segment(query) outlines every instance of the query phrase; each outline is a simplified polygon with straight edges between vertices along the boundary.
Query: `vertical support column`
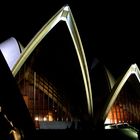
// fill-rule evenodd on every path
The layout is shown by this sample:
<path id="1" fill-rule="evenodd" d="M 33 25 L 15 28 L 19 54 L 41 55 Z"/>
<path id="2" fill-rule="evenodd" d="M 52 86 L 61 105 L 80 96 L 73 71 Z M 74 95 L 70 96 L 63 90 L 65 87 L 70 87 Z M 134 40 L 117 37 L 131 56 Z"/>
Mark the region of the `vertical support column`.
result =
<path id="1" fill-rule="evenodd" d="M 45 94 L 44 96 L 45 92 L 44 89 L 45 83 L 43 79 L 42 81 L 43 85 L 43 89 L 42 102 L 42 110 L 43 120 L 45 116 L 45 108 L 44 104 L 45 102 L 44 98 Z"/>
<path id="2" fill-rule="evenodd" d="M 34 95 L 34 99 L 33 97 L 34 101 L 34 117 L 36 114 L 35 115 L 36 111 L 36 72 L 34 72 L 34 91 L 33 89 Z"/>
<path id="3" fill-rule="evenodd" d="M 50 101 L 49 97 L 50 91 L 50 83 L 48 81 L 48 99 L 47 103 L 48 102 L 47 112 L 48 118 L 48 122 L 49 120 L 49 112 L 50 108 L 49 107 Z"/>

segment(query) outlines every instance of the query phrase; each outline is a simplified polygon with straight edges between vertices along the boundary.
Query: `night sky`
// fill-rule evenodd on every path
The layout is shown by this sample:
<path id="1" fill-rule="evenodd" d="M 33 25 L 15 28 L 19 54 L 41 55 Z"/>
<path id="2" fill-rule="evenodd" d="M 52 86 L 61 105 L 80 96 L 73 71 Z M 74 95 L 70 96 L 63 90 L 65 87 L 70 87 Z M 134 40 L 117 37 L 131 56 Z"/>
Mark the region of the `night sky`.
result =
<path id="1" fill-rule="evenodd" d="M 140 15 L 138 4 L 131 1 L 125 2 L 105 2 L 83 1 L 79 0 L 73 1 L 64 0 L 56 1 L 48 0 L 43 2 L 39 1 L 34 1 L 32 5 L 28 2 L 20 2 L 15 4 L 11 4 L 9 9 L 6 4 L 1 4 L 1 7 L 7 7 L 4 9 L 8 9 L 9 12 L 1 10 L 0 13 L 0 40 L 1 42 L 8 38 L 12 36 L 19 40 L 23 46 L 26 46 L 30 40 L 49 19 L 63 6 L 67 4 L 70 6 L 72 12 L 76 22 L 81 38 L 85 52 L 89 69 L 90 71 L 93 62 L 96 58 L 107 67 L 116 78 L 122 74 L 131 64 L 136 63 L 140 67 L 140 57 L 139 53 L 140 39 L 140 23 L 139 19 Z M 46 65 L 52 68 L 47 71 L 42 69 L 42 73 L 44 71 L 50 75 L 53 81 L 54 79 L 61 88 L 62 84 L 55 79 L 60 79 L 65 83 L 66 79 L 69 79 L 70 83 L 65 85 L 70 89 L 69 85 L 74 81 L 73 85 L 78 87 L 77 80 L 80 75 L 80 71 L 77 65 L 77 61 L 73 62 L 73 59 L 75 59 L 75 54 L 73 54 L 74 50 L 69 48 L 71 40 L 67 40 L 69 36 L 68 32 L 65 26 L 60 25 L 60 29 L 55 29 L 59 33 L 54 32 L 54 40 L 51 40 L 51 32 L 50 34 L 50 38 L 48 42 L 49 47 L 49 42 L 53 42 L 54 49 L 51 47 L 50 52 L 54 52 L 51 56 L 49 52 L 47 58 L 39 58 L 41 59 L 54 61 L 53 65 L 46 61 Z M 65 42 L 59 50 L 57 47 L 59 41 Z M 66 42 L 68 48 L 63 48 Z M 73 77 L 78 76 L 74 79 L 70 78 L 73 73 Z M 57 62 L 62 62 L 61 64 L 57 65 Z M 55 72 L 56 68 L 61 68 Z M 59 67 L 62 65 L 65 69 Z M 45 64 L 42 66 L 37 66 L 42 68 Z M 42 57 L 47 55 L 42 54 Z M 61 74 L 65 77 L 60 77 Z M 70 58 L 70 53 L 72 55 Z M 53 59 L 51 58 L 53 54 Z M 76 71 L 74 75 L 74 71 Z M 49 74 L 52 72 L 53 74 Z M 55 35 L 57 38 L 56 40 Z M 65 60 L 66 58 L 67 62 Z"/>
<path id="2" fill-rule="evenodd" d="M 89 67 L 91 66 L 93 58 L 96 57 L 101 61 L 111 70 L 114 75 L 119 75 L 125 68 L 133 63 L 140 65 L 139 60 L 139 49 L 140 43 L 139 39 L 140 35 L 140 31 L 139 24 L 140 26 L 139 16 L 140 12 L 138 7 L 138 3 L 130 2 L 96 2 L 92 1 L 92 2 L 86 1 L 88 2 L 78 0 L 74 1 L 64 0 L 56 1 L 49 0 L 45 1 L 36 1 L 30 5 L 27 1 L 21 2 L 9 3 L 8 5 L 3 3 L 0 7 L 5 7 L 5 10 L 1 9 L 0 14 L 0 42 L 11 36 L 13 36 L 18 40 L 25 46 L 35 34 L 60 8 L 66 4 L 69 4 L 78 27 L 79 32 L 82 40 L 86 55 L 89 63 Z"/>

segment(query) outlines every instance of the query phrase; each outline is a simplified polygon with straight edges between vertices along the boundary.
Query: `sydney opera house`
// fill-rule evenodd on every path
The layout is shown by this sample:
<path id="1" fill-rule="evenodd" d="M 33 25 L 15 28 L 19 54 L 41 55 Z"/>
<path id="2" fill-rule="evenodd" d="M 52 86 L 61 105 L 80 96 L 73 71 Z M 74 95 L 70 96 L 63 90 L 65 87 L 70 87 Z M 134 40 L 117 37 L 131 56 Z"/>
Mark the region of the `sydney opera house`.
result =
<path id="1" fill-rule="evenodd" d="M 62 130 L 87 131 L 93 132 L 99 130 L 102 134 L 106 130 L 108 134 L 103 134 L 109 137 L 112 132 L 114 135 L 114 130 L 121 129 L 126 129 L 127 133 L 138 139 L 138 134 L 140 127 L 140 84 L 139 86 L 140 78 L 140 71 L 136 63 L 131 65 L 116 80 L 105 65 L 96 58 L 93 62 L 92 69 L 88 69 L 88 64 L 79 33 L 72 13 L 69 6 L 67 5 L 60 9 L 57 13 L 53 15 L 51 19 L 39 30 L 28 44 L 24 46 L 14 37 L 9 38 L 0 44 L 0 92 L 0 123 L 3 122 L 0 129 L 0 137 L 3 135 L 7 135 L 17 140 L 20 139 L 31 139 L 32 136 L 36 135 L 37 131 L 44 130 L 49 135 L 50 130 Z M 58 27 L 63 28 L 67 28 L 68 33 L 69 33 L 67 37 L 71 38 L 71 42 L 64 43 L 63 47 L 55 44 L 59 43 L 55 35 L 55 31 L 59 31 Z"/>

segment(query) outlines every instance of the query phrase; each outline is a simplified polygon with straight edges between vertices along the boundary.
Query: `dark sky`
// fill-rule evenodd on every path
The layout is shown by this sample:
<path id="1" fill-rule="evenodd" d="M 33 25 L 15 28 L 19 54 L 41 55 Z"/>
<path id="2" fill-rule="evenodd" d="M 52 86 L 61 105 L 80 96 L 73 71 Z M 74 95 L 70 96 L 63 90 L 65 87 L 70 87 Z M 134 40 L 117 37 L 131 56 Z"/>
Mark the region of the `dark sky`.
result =
<path id="1" fill-rule="evenodd" d="M 96 57 L 104 63 L 114 74 L 119 75 L 119 72 L 124 70 L 124 68 L 135 62 L 140 66 L 139 59 L 139 48 L 140 44 L 139 37 L 140 39 L 139 16 L 140 12 L 138 7 L 138 3 L 130 2 L 106 2 L 82 1 L 78 0 L 74 1 L 63 0 L 57 1 L 48 0 L 46 1 L 36 1 L 32 4 L 25 1 L 23 2 L 10 3 L 8 4 L 1 4 L 1 7 L 5 7 L 5 10 L 1 9 L 0 14 L 0 42 L 7 38 L 11 36 L 15 37 L 25 46 L 35 34 L 63 5 L 68 4 L 71 9 L 79 30 L 87 58 L 90 66 L 94 57 Z"/>

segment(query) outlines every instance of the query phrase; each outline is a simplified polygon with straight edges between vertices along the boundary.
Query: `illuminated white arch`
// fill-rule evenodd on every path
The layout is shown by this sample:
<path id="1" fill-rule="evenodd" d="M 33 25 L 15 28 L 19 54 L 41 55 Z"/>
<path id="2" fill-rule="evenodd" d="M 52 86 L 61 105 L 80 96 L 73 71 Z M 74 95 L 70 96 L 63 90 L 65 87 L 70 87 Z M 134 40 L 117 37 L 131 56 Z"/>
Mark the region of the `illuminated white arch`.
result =
<path id="1" fill-rule="evenodd" d="M 114 86 L 116 82 L 115 78 L 113 76 L 107 68 L 105 66 L 105 71 L 107 75 L 108 81 L 109 86 L 110 90 L 113 89 Z"/>
<path id="2" fill-rule="evenodd" d="M 140 82 L 140 71 L 137 65 L 136 64 L 132 64 L 134 65 L 131 65 L 129 69 L 127 71 L 117 82 L 114 86 L 111 93 L 111 96 L 110 96 L 108 101 L 105 107 L 103 115 L 103 120 L 104 122 L 109 112 L 117 97 L 124 85 L 128 79 L 132 74 L 134 74 L 138 80 L 139 84 Z"/>
<path id="3" fill-rule="evenodd" d="M 20 57 L 20 55 L 23 49 L 22 48 L 22 44 L 21 46 L 20 42 L 19 42 L 13 37 L 11 37 L 1 43 L 0 44 L 0 49 L 8 65 L 10 69 L 11 70 L 12 70 L 14 66 Z"/>
<path id="4" fill-rule="evenodd" d="M 83 77 L 85 88 L 87 101 L 88 107 L 88 111 L 90 115 L 93 115 L 93 103 L 91 86 L 90 81 L 89 73 L 87 64 L 86 59 L 84 52 L 83 47 L 79 33 L 73 16 L 69 6 L 64 6 L 45 24 L 33 38 L 25 48 L 22 53 L 19 60 L 18 61 L 15 65 L 12 70 L 13 75 L 15 76 L 22 66 L 26 60 L 34 50 L 36 47 L 40 42 L 49 32 L 55 25 L 61 21 L 65 21 L 67 25 L 73 41 L 76 51 L 79 61 Z"/>

